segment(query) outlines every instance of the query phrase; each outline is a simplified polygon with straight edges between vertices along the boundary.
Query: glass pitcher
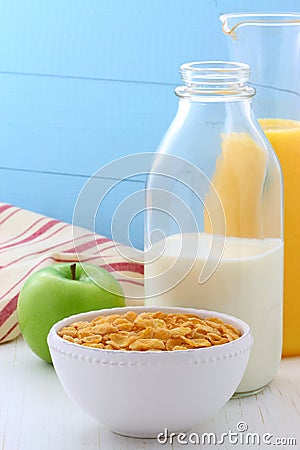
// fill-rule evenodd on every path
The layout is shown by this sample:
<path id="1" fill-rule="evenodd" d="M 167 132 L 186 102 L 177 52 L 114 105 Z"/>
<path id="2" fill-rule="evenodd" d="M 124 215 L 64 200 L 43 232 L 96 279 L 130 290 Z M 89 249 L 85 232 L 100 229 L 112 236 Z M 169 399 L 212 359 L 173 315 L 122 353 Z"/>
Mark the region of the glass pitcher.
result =
<path id="1" fill-rule="evenodd" d="M 272 380 L 277 370 L 281 356 L 283 255 L 282 226 L 282 187 L 279 163 L 272 148 L 258 124 L 251 109 L 251 101 L 256 91 L 248 85 L 250 66 L 240 63 L 216 62 L 185 63 L 181 68 L 183 86 L 178 87 L 175 92 L 179 98 L 178 111 L 157 152 L 147 181 L 146 198 L 145 263 L 145 305 L 166 306 L 178 306 L 220 311 L 239 317 L 250 324 L 255 339 L 246 373 L 238 389 L 241 395 L 257 392 Z"/>
<path id="2" fill-rule="evenodd" d="M 254 112 L 277 154 L 282 168 L 284 184 L 284 267 L 284 315 L 283 356 L 300 355 L 300 341 L 299 337 L 300 323 L 300 279 L 299 272 L 300 250 L 300 209 L 299 205 L 300 191 L 300 14 L 293 13 L 281 14 L 247 14 L 233 13 L 220 16 L 223 31 L 228 37 L 228 42 L 231 60 L 248 63 L 251 68 L 250 81 L 257 91 L 253 104 Z"/>

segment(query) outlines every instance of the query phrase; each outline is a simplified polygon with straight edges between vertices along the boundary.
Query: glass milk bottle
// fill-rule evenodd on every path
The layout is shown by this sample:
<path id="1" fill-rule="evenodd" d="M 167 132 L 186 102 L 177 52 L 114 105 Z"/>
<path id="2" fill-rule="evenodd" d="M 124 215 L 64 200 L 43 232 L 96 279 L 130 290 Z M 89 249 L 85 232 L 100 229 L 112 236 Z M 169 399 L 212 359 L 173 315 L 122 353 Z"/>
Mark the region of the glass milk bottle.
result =
<path id="1" fill-rule="evenodd" d="M 246 14 L 234 13 L 221 16 L 223 31 L 227 36 L 227 42 L 232 59 L 250 64 L 251 70 L 250 80 L 257 92 L 253 104 L 254 112 L 273 147 L 281 165 L 284 183 L 284 295 L 283 334 L 283 356 L 300 355 L 300 341 L 299 337 L 300 321 L 300 301 L 299 297 L 300 287 L 299 267 L 300 253 L 300 233 L 299 229 L 300 217 L 299 199 L 300 193 L 300 48 L 300 14 L 292 13 Z"/>
<path id="2" fill-rule="evenodd" d="M 183 64 L 180 70 L 183 84 L 174 91 L 179 98 L 178 111 L 157 152 L 147 181 L 146 200 L 145 245 L 145 305 L 166 306 L 179 306 L 220 311 L 237 316 L 250 324 L 255 339 L 246 373 L 238 389 L 239 395 L 245 395 L 259 391 L 273 379 L 281 359 L 282 335 L 283 245 L 282 212 L 282 182 L 279 164 L 272 148 L 254 117 L 251 107 L 251 101 L 256 92 L 248 83 L 250 69 L 247 64 L 215 61 Z"/>

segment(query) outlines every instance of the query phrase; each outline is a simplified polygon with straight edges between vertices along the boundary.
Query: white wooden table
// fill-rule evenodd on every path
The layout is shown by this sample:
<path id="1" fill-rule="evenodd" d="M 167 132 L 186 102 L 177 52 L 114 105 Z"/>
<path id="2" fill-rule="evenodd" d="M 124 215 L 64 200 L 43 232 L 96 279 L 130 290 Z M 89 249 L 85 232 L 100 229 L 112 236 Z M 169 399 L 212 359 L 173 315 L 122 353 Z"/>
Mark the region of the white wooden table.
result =
<path id="1" fill-rule="evenodd" d="M 71 402 L 64 392 L 60 384 L 52 366 L 39 360 L 28 348 L 21 337 L 14 341 L 0 346 L 0 450 L 126 450 L 156 449 L 215 448 L 225 449 L 260 448 L 285 448 L 300 449 L 300 357 L 284 359 L 274 382 L 261 393 L 247 398 L 230 400 L 225 407 L 209 420 L 192 430 L 200 435 L 205 432 L 214 432 L 220 440 L 221 434 L 231 430 L 235 433 L 238 422 L 245 422 L 249 428 L 246 433 L 255 432 L 260 434 L 269 433 L 274 436 L 271 439 L 272 444 L 251 445 L 230 443 L 227 439 L 223 445 L 183 445 L 174 440 L 173 444 L 159 444 L 157 440 L 132 439 L 117 435 L 97 423 Z M 287 438 L 296 438 L 297 445 L 272 445 L 276 438 Z"/>

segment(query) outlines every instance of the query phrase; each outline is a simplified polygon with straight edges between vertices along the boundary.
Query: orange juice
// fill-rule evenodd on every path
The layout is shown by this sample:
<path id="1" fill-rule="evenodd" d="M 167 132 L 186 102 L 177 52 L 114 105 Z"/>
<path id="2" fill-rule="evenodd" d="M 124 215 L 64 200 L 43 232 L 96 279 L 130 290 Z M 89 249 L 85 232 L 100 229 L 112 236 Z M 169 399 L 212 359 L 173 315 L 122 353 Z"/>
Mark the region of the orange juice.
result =
<path id="1" fill-rule="evenodd" d="M 284 329 L 283 352 L 284 356 L 300 355 L 300 339 L 299 335 L 300 327 L 300 224 L 300 122 L 296 121 L 279 119 L 260 119 L 259 122 L 272 145 L 278 157 L 282 168 L 284 184 L 284 262 L 285 266 L 284 271 Z"/>
<path id="2" fill-rule="evenodd" d="M 226 236 L 247 238 L 280 237 L 280 226 L 278 219 L 280 204 L 278 204 L 280 183 L 279 178 L 274 184 L 275 188 L 272 193 L 272 198 L 268 197 L 265 202 L 261 189 L 267 166 L 267 160 L 264 152 L 247 133 L 232 133 L 222 136 L 222 152 L 217 161 L 212 181 L 221 201 L 226 219 Z M 273 147 L 281 164 L 284 184 L 284 293 L 283 336 L 283 356 L 300 355 L 300 339 L 299 335 L 300 327 L 300 122 L 296 121 L 279 119 L 260 119 L 259 122 Z M 210 218 L 205 214 L 205 232 L 212 232 L 210 219 L 214 223 L 221 222 L 220 218 L 214 216 Z M 209 192 L 205 200 L 208 211 L 219 210 L 212 205 L 217 199 Z M 264 208 L 264 225 L 261 231 L 261 207 Z"/>
<path id="3" fill-rule="evenodd" d="M 279 171 L 272 174 L 272 190 L 264 189 L 266 174 L 269 168 L 269 163 L 267 155 L 263 148 L 258 145 L 247 132 L 233 132 L 222 135 L 222 141 L 221 145 L 222 151 L 216 162 L 215 172 L 212 178 L 212 184 L 218 195 L 217 197 L 211 189 L 205 199 L 206 209 L 204 219 L 205 231 L 210 233 L 214 231 L 211 225 L 217 226 L 223 220 L 217 215 L 224 214 L 226 222 L 226 236 L 261 239 L 267 238 L 281 238 L 281 183 Z M 214 204 L 220 201 L 222 205 L 223 211 Z"/>

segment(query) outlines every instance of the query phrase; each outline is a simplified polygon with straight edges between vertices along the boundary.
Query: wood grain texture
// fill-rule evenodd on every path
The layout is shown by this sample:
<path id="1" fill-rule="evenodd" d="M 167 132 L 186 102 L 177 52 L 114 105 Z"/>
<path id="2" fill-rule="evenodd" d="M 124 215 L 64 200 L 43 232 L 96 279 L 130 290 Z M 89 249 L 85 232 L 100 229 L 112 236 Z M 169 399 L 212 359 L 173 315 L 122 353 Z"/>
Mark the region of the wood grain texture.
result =
<path id="1" fill-rule="evenodd" d="M 76 210 L 76 219 L 73 223 L 103 235 L 112 238 L 112 233 L 115 240 L 125 243 L 130 239 L 135 247 L 143 248 L 143 214 L 137 213 L 144 208 L 144 181 L 122 181 L 94 178 L 92 188 L 88 191 L 88 195 Z M 2 170 L 0 178 L 0 193 L 2 201 L 52 217 L 68 223 L 72 223 L 74 209 L 79 195 L 89 178 L 68 175 L 10 170 Z M 113 220 L 114 214 L 118 213 L 119 208 L 125 208 L 122 217 L 116 216 L 116 220 Z"/>
<path id="2" fill-rule="evenodd" d="M 0 167 L 18 168 L 67 174 L 91 175 L 103 165 L 121 156 L 149 151 L 155 151 L 164 133 L 176 112 L 177 102 L 172 86 L 158 85 L 149 85 L 121 82 L 71 79 L 50 77 L 15 75 L 2 75 L 0 77 L 0 140 L 1 150 Z"/>
<path id="3" fill-rule="evenodd" d="M 189 61 L 221 58 L 226 55 L 226 43 L 222 34 L 218 17 L 221 12 L 243 11 L 290 10 L 299 11 L 299 0 L 214 0 L 189 0 L 186 6 L 181 0 L 148 0 L 141 2 L 137 0 L 124 1 L 120 0 L 91 0 L 87 1 L 54 0 L 50 1 L 28 0 L 2 0 L 0 5 L 1 69 L 5 71 L 84 77 L 93 77 L 110 79 L 173 83 L 177 81 L 177 71 L 180 64 Z"/>
<path id="4" fill-rule="evenodd" d="M 125 2 L 121 0 L 106 1 L 91 0 L 87 3 L 83 0 L 72 2 L 65 0 L 44 1 L 30 0 L 25 3 L 19 0 L 2 1 L 2 11 L 0 23 L 1 33 L 4 37 L 1 68 L 6 71 L 84 77 L 169 83 L 177 79 L 178 66 L 184 61 L 193 60 L 198 57 L 200 48 L 204 58 L 216 58 L 221 49 L 225 49 L 214 3 L 209 0 L 193 0 L 189 2 L 189 8 L 185 8 L 180 0 L 157 0 L 140 2 L 136 0 Z M 216 34 L 218 35 L 217 46 L 211 45 Z M 200 26 L 209 23 L 213 25 L 209 27 Z M 14 34 L 10 27 L 14 24 Z"/>
<path id="5" fill-rule="evenodd" d="M 221 13 L 233 11 L 300 11 L 300 2 L 296 0 L 190 0 L 186 5 L 180 0 L 111 1 L 103 0 L 62 0 L 44 1 L 0 0 L 0 178 L 7 183 L 7 169 L 26 169 L 40 172 L 41 176 L 47 172 L 59 173 L 66 177 L 64 185 L 69 185 L 69 175 L 89 175 L 108 162 L 125 155 L 155 150 L 175 113 L 177 101 L 172 91 L 179 82 L 178 68 L 183 62 L 199 60 L 228 59 L 226 44 L 218 18 Z M 1 193 L 1 200 L 23 205 L 33 210 L 41 211 L 41 202 L 45 214 L 69 220 L 76 193 L 62 190 L 56 206 L 51 192 L 37 201 L 38 191 L 33 194 L 29 176 L 16 189 L 9 181 Z M 19 180 L 19 172 L 11 173 L 12 179 Z"/>
<path id="6" fill-rule="evenodd" d="M 132 439 L 114 434 L 90 418 L 68 399 L 60 384 L 52 366 L 43 362 L 33 355 L 23 340 L 19 339 L 0 346 L 0 445 L 2 450 L 116 450 L 169 449 L 178 450 L 182 448 L 218 448 L 222 449 L 245 448 L 278 448 L 275 446 L 263 445 L 259 446 L 235 445 L 225 442 L 221 447 L 206 445 L 201 447 L 193 445 L 181 445 L 177 443 L 161 445 L 155 440 Z M 248 426 L 248 432 L 269 433 L 273 435 L 273 442 L 276 437 L 289 437 L 297 439 L 298 446 L 280 446 L 279 448 L 299 448 L 300 438 L 299 426 L 300 416 L 300 358 L 291 358 L 283 360 L 278 374 L 273 383 L 260 394 L 243 399 L 233 399 L 210 419 L 191 430 L 199 434 L 213 432 L 220 437 L 221 433 L 231 430 L 235 433 L 237 423 L 243 420 Z"/>

